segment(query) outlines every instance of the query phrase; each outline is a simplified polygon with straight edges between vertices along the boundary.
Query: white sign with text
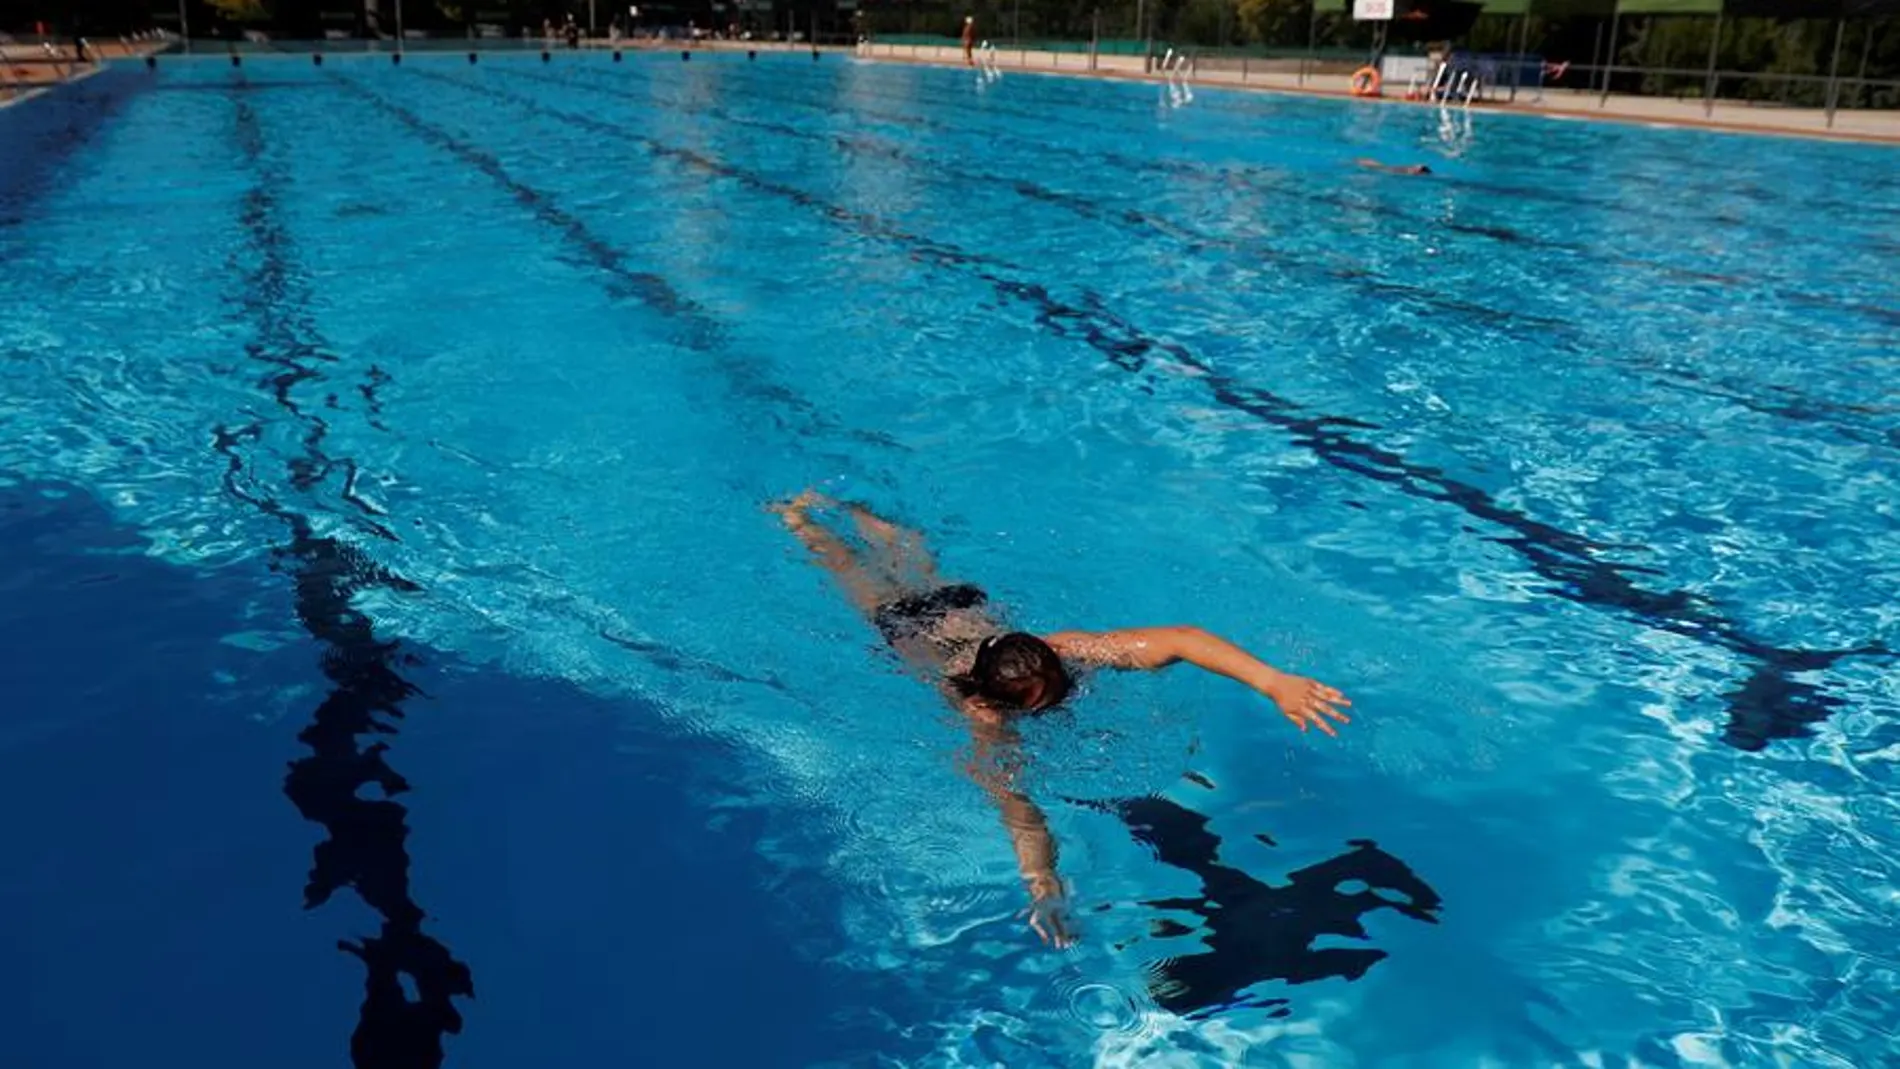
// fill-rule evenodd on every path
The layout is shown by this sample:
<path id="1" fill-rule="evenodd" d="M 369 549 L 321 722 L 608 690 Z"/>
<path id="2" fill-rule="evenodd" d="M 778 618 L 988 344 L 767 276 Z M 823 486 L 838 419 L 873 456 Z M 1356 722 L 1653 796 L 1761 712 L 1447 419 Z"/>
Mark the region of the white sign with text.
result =
<path id="1" fill-rule="evenodd" d="M 1353 0 L 1353 19 L 1362 21 L 1379 20 L 1391 20 L 1394 16 L 1394 0 Z"/>
<path id="2" fill-rule="evenodd" d="M 1410 86 L 1426 82 L 1430 74 L 1430 60 L 1423 56 L 1407 56 L 1387 55 L 1381 59 L 1381 77 L 1385 83 L 1396 86 Z"/>

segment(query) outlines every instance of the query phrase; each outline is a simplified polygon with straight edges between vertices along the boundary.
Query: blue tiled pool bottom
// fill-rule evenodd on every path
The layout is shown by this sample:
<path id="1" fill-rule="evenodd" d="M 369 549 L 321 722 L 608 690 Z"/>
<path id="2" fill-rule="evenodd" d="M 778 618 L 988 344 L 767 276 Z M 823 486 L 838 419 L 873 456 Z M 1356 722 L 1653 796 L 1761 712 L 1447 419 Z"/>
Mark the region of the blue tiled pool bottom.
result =
<path id="1" fill-rule="evenodd" d="M 1 537 L 20 577 L 1 617 L 23 674 L 1 752 L 18 855 L 14 1061 L 113 1065 L 151 1050 L 192 1049 L 208 1064 L 510 1065 L 616 1061 L 767 1065 L 1870 1065 L 1891 1046 L 1892 955 L 1896 413 L 1881 389 L 1900 352 L 1892 262 L 1900 189 L 1888 150 L 1196 91 L 1192 104 L 1153 87 L 740 55 L 406 60 L 181 59 L 114 71 L 0 116 L 29 152 L 1 185 Z M 1356 721 L 1338 742 L 1301 738 L 1245 692 L 1185 675 L 1097 681 L 1072 710 L 1028 728 L 1026 783 L 1051 815 L 1084 939 L 1066 955 L 1036 945 L 1006 836 L 963 768 L 964 732 L 792 548 L 764 503 L 818 483 L 926 530 L 945 562 L 1033 629 L 1199 622 L 1353 694 Z M 1422 179 L 1360 169 L 1358 158 L 1432 166 Z"/>

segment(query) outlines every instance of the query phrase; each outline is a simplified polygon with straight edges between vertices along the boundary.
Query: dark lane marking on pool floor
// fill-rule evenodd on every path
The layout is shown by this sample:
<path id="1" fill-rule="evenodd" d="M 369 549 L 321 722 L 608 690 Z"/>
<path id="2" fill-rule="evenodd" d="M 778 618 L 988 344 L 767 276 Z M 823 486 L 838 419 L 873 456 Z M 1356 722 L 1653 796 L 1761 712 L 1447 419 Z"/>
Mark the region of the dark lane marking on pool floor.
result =
<path id="1" fill-rule="evenodd" d="M 309 517 L 242 483 L 246 468 L 239 447 L 261 437 L 261 423 L 238 428 L 218 427 L 211 447 L 226 456 L 225 492 L 288 527 L 289 541 L 274 550 L 275 566 L 291 575 L 297 620 L 323 650 L 319 666 L 332 687 L 297 738 L 310 752 L 290 763 L 283 791 L 304 818 L 324 829 L 305 891 L 304 908 L 316 908 L 346 886 L 382 920 L 379 934 L 337 944 L 362 962 L 366 971 L 364 1000 L 349 1046 L 356 1069 L 436 1069 L 444 1060 L 443 1037 L 461 1032 L 463 1020 L 454 1000 L 475 995 L 470 968 L 423 928 L 426 914 L 411 895 L 406 806 L 394 799 L 410 786 L 385 760 L 406 700 L 417 692 L 400 671 L 414 660 L 397 642 L 377 637 L 369 618 L 353 607 L 358 594 L 375 587 L 410 594 L 419 588 L 375 564 L 359 550 L 317 531 Z M 250 104 L 240 95 L 235 102 L 237 146 L 253 183 L 241 202 L 240 222 L 255 265 L 244 273 L 240 304 L 256 330 L 247 354 L 272 368 L 266 381 L 278 405 L 303 428 L 303 455 L 289 460 L 291 484 L 309 492 L 339 463 L 324 452 L 327 423 L 303 410 L 291 396 L 296 385 L 322 376 L 318 364 L 337 360 L 314 326 L 278 200 L 288 176 L 265 149 L 263 129 Z"/>
<path id="2" fill-rule="evenodd" d="M 1751 636 L 1743 626 L 1725 617 L 1707 597 L 1684 590 L 1650 590 L 1632 577 L 1661 575 L 1657 570 L 1602 559 L 1602 553 L 1616 548 L 1533 518 L 1435 466 L 1413 463 L 1402 454 L 1356 438 L 1352 432 L 1378 429 L 1378 425 L 1347 417 L 1318 414 L 1265 388 L 1241 382 L 1206 365 L 1182 345 L 1153 338 L 1107 307 L 1101 296 L 1085 290 L 1074 305 L 1057 299 L 1042 284 L 1003 277 L 985 259 L 945 242 L 911 235 L 883 219 L 827 202 L 817 195 L 589 116 L 565 112 L 517 95 L 433 74 L 431 78 L 509 103 L 527 112 L 626 142 L 809 209 L 869 236 L 899 244 L 916 260 L 969 273 L 989 284 L 1000 297 L 1031 307 L 1039 324 L 1055 336 L 1081 341 L 1123 371 L 1152 374 L 1150 361 L 1169 362 L 1204 383 L 1216 402 L 1282 430 L 1294 445 L 1334 468 L 1381 483 L 1407 496 L 1449 505 L 1508 533 L 1486 538 L 1513 551 L 1563 599 L 1640 625 L 1728 651 L 1749 662 L 1743 682 L 1720 696 L 1730 714 L 1723 741 L 1743 750 L 1759 750 L 1775 739 L 1802 737 L 1844 703 L 1815 684 L 1794 676 L 1822 671 L 1849 656 L 1892 656 L 1892 650 L 1878 642 L 1842 649 L 1791 649 Z"/>
<path id="3" fill-rule="evenodd" d="M 1212 184 L 1238 182 L 1256 191 L 1351 210 L 1363 210 L 1412 224 L 1562 251 L 1611 267 L 1634 268 L 1701 285 L 1729 288 L 1737 284 L 1757 285 L 1770 295 L 1794 303 L 1859 315 L 1889 325 L 1900 323 L 1900 310 L 1787 288 L 1789 281 L 1757 275 L 1725 275 L 1597 250 L 1585 244 L 1533 237 L 1508 227 L 1458 224 L 1413 215 L 1390 205 L 1355 204 L 1336 193 L 1327 193 L 1301 183 L 1260 183 L 1261 168 L 1252 166 L 1213 166 L 1176 158 L 1126 156 L 1110 149 L 1078 148 L 1055 141 L 1029 139 L 994 127 L 970 127 L 878 107 L 865 101 L 852 100 L 849 113 L 882 116 L 887 122 L 908 128 L 1011 141 L 1031 147 L 1038 155 L 1061 155 L 1090 167 L 1106 162 L 1125 169 Z M 1503 197 L 1516 196 L 1679 223 L 1684 214 L 1623 202 L 1569 196 L 1552 189 L 1535 189 L 1485 183 L 1468 178 L 1439 175 L 1433 180 L 1469 190 L 1488 190 Z M 995 113 L 1050 123 L 1049 116 L 986 104 L 977 112 L 964 108 L 968 101 L 924 94 L 913 96 L 908 103 L 932 102 L 973 114 Z M 787 94 L 782 80 L 748 95 L 837 115 L 837 105 Z M 1749 226 L 1780 244 L 1800 243 L 1808 239 L 1768 222 L 1754 221 Z M 591 67 L 568 68 L 582 74 L 612 74 Z M 1715 217 L 1697 216 L 1711 226 L 1722 225 Z M 748 71 L 746 77 L 755 80 L 764 74 Z"/>
<path id="4" fill-rule="evenodd" d="M 1094 120 L 1081 124 L 1056 113 L 1056 109 L 1077 110 L 1093 114 L 1100 112 L 1098 86 L 1088 86 L 1073 94 L 1050 93 L 1048 82 L 1038 100 L 1055 106 L 1041 110 L 1005 105 L 992 94 L 976 100 L 964 95 L 939 93 L 940 81 L 922 80 L 900 99 L 907 103 L 921 103 L 970 114 L 993 114 L 1063 129 L 1083 125 L 1114 137 L 1125 137 L 1136 131 L 1128 127 L 1106 127 Z M 1820 210 L 1851 213 L 1900 214 L 1900 208 L 1825 200 L 1789 202 L 1776 190 L 1758 186 L 1740 187 L 1727 183 L 1690 187 L 1670 186 L 1668 191 L 1685 196 L 1692 206 L 1690 217 L 1711 226 L 1724 226 L 1727 220 L 1699 208 L 1704 199 L 1723 194 L 1740 194 L 1756 204 L 1789 212 Z M 1582 197 L 1554 188 L 1502 184 L 1500 192 L 1580 207 L 1595 207 L 1673 222 L 1681 221 L 1684 213 L 1645 205 Z M 1317 114 L 1307 111 L 1318 102 L 1283 102 L 1270 111 L 1259 110 L 1259 97 L 1237 106 L 1229 102 L 1234 98 L 1215 95 L 1196 98 L 1195 111 L 1223 113 L 1258 124 L 1289 118 L 1303 122 L 1309 113 L 1315 126 L 1321 122 Z M 1813 238 L 1769 221 L 1750 224 L 1781 243 L 1809 241 Z M 1612 176 L 1618 183 L 1641 182 L 1651 191 L 1662 185 L 1642 175 L 1625 173 Z M 750 77 L 764 77 L 766 72 L 742 67 Z M 1226 86 L 1208 86 L 1218 94 L 1229 91 Z"/>
<path id="5" fill-rule="evenodd" d="M 808 140 L 831 139 L 842 148 L 925 165 L 922 174 L 958 173 L 968 180 L 998 184 L 1111 226 L 1119 223 L 1145 226 L 1197 252 L 1196 240 L 1210 247 L 1254 256 L 1312 277 L 1322 284 L 1346 283 L 1378 298 L 1415 301 L 1458 316 L 1486 321 L 1490 328 L 1536 323 L 1544 328 L 1513 331 L 1522 340 L 1583 356 L 1593 350 L 1579 338 L 1573 322 L 1498 309 L 1449 297 L 1437 289 L 1391 282 L 1368 270 L 1332 268 L 1288 256 L 1263 243 L 1196 233 L 1186 226 L 1130 209 L 1119 214 L 1078 196 L 1056 192 L 1018 180 L 960 171 L 936 160 L 923 161 L 878 138 L 808 131 L 776 123 L 737 117 L 714 105 L 662 100 L 596 84 L 511 71 L 516 76 L 569 88 L 577 87 L 650 104 L 660 103 L 753 128 Z M 1869 425 L 1852 406 L 1808 395 L 1783 384 L 1738 384 L 1682 367 L 1620 358 L 1618 347 L 1609 346 L 1610 362 L 1645 375 L 1653 385 L 1719 399 L 1744 398 L 1750 387 L 1776 391 L 1791 399 L 1785 404 L 1734 403 L 1761 415 L 1814 425 L 1853 443 L 1887 448 L 1900 446 L 1900 430 Z M 1258 192 L 1288 195 L 1348 212 L 1361 211 L 1422 227 L 1439 227 L 1571 252 L 1610 267 L 1629 266 L 1687 276 L 1727 288 L 1741 280 L 1602 255 L 1584 246 L 1530 238 L 1496 228 L 1423 219 L 1384 204 L 1351 202 L 1338 194 L 1318 195 L 1292 186 L 1261 186 L 1240 171 L 1232 177 Z M 1143 161 L 1104 151 L 1103 159 L 1137 169 Z M 1769 289 L 1773 284 L 1759 278 L 1752 282 Z M 1791 299 L 1810 300 L 1804 295 L 1783 294 Z M 775 100 L 813 107 L 803 101 Z M 1058 151 L 1058 146 L 1044 146 L 1041 151 Z M 579 67 L 581 74 L 602 73 Z"/>
<path id="6" fill-rule="evenodd" d="M 638 288 L 624 288 L 627 254 L 587 228 L 585 223 L 563 210 L 550 196 L 520 181 L 504 169 L 496 158 L 430 124 L 407 109 L 377 96 L 353 81 L 332 74 L 332 80 L 395 119 L 422 139 L 482 172 L 525 206 L 534 207 L 536 221 L 549 225 L 588 254 L 589 263 L 608 279 L 606 290 L 610 296 L 651 295 L 660 301 L 659 308 L 706 320 L 689 335 L 702 340 L 723 338 L 699 304 L 677 294 L 660 275 L 644 275 Z M 604 626 L 594 628 L 600 639 L 636 655 L 665 673 L 696 675 L 714 682 L 751 684 L 790 693 L 783 681 L 769 675 L 752 675 L 643 637 L 618 634 Z M 802 427 L 783 427 L 794 435 L 816 434 L 837 425 L 803 397 L 768 382 L 765 388 L 738 389 L 742 395 L 786 402 L 811 419 Z M 877 431 L 845 430 L 845 434 L 860 442 L 900 449 L 905 447 Z M 430 444 L 483 468 L 490 467 L 478 458 L 433 439 Z M 389 377 L 372 378 L 372 385 L 385 384 Z M 364 396 L 374 398 L 372 386 L 364 386 Z"/>
<path id="7" fill-rule="evenodd" d="M 1004 129 L 958 125 L 890 110 L 853 100 L 852 112 L 887 116 L 890 123 L 958 135 L 1013 141 L 1043 156 L 1059 155 L 1091 168 L 1104 162 L 1139 174 L 1143 172 L 1215 186 L 1237 183 L 1259 193 L 1294 198 L 1347 211 L 1363 211 L 1419 226 L 1564 252 L 1609 267 L 1643 270 L 1723 292 L 1739 284 L 1757 286 L 1769 295 L 1794 303 L 1863 316 L 1890 326 L 1900 322 L 1900 310 L 1788 288 L 1790 281 L 1759 275 L 1720 274 L 1599 250 L 1585 244 L 1532 236 L 1509 227 L 1453 223 L 1414 214 L 1390 205 L 1355 202 L 1338 193 L 1295 182 L 1261 182 L 1263 168 L 1245 165 L 1219 166 L 1174 158 L 1129 156 L 1104 148 L 1079 148 L 1057 142 L 1031 139 Z M 1684 214 L 1617 202 L 1545 194 L 1538 199 L 1679 223 Z M 748 95 L 837 115 L 836 106 L 786 93 L 782 81 Z M 1749 226 L 1782 244 L 1807 240 L 1771 223 L 1754 222 Z M 1441 174 L 1432 181 L 1474 191 L 1487 188 L 1481 181 Z M 1492 191 L 1507 196 L 1519 191 L 1516 186 L 1500 186 Z M 612 76 L 611 72 L 573 67 L 578 73 Z M 1046 123 L 1046 116 L 1010 111 Z M 1383 176 L 1390 181 L 1406 180 L 1396 176 Z M 933 99 L 921 94 L 913 102 Z M 1718 220 L 1704 218 L 1713 227 Z"/>
<path id="8" fill-rule="evenodd" d="M 418 595 L 419 587 L 389 572 L 349 544 L 316 533 L 311 519 L 257 488 L 240 450 L 261 437 L 262 423 L 216 428 L 212 448 L 226 457 L 225 493 L 287 526 L 291 539 L 273 554 L 293 580 L 298 621 L 326 648 L 320 666 L 333 687 L 298 738 L 312 752 L 291 764 L 284 791 L 303 816 L 327 831 L 317 850 L 304 905 L 312 909 L 348 886 L 383 919 L 380 934 L 337 946 L 365 962 L 365 999 L 349 1045 L 357 1069 L 434 1069 L 444 1061 L 443 1035 L 460 1033 L 463 1021 L 454 999 L 474 996 L 471 970 L 422 928 L 426 915 L 409 894 L 406 807 L 393 800 L 410 786 L 387 762 L 388 743 L 361 744 L 365 737 L 396 735 L 403 702 L 418 692 L 401 674 L 401 666 L 415 663 L 396 641 L 378 638 L 369 619 L 352 606 L 358 594 L 373 588 Z M 243 199 L 241 220 L 258 263 L 246 276 L 240 303 L 258 330 L 246 354 L 273 369 L 265 380 L 276 404 L 301 425 L 304 454 L 288 460 L 289 482 L 299 492 L 312 492 L 332 471 L 343 470 L 346 501 L 356 478 L 355 460 L 326 454 L 327 423 L 300 405 L 291 392 L 300 384 L 322 378 L 321 366 L 339 362 L 314 324 L 276 198 L 288 177 L 266 153 L 256 114 L 239 99 L 237 144 L 258 181 Z M 669 671 L 782 688 L 777 680 L 753 677 L 653 642 L 603 633 L 602 637 Z M 382 427 L 379 391 L 393 379 L 373 365 L 359 387 L 374 426 Z"/>
<path id="9" fill-rule="evenodd" d="M 6 164 L 0 168 L 0 237 L 7 237 L 7 231 L 30 220 L 34 206 L 58 183 L 68 162 L 80 156 L 121 112 L 132 97 L 151 88 L 149 75 L 122 67 L 110 67 L 79 82 L 52 86 L 41 99 L 0 109 L 0 144 L 4 145 Z"/>
<path id="10" fill-rule="evenodd" d="M 680 148 L 591 118 L 583 120 L 558 111 L 544 114 L 585 125 L 644 149 L 650 156 L 672 160 L 704 173 L 732 179 L 750 187 L 766 190 L 841 223 L 848 223 L 868 234 L 895 242 L 910 250 L 913 259 L 922 262 L 954 261 L 1017 271 L 1023 269 L 987 254 L 969 253 L 956 247 L 905 231 L 877 217 L 831 204 L 803 190 L 724 164 L 691 149 Z M 415 76 L 535 111 L 540 106 L 527 97 L 419 69 L 412 71 Z M 407 110 L 357 87 L 358 91 L 394 113 L 408 114 L 418 126 L 427 125 Z"/>
<path id="11" fill-rule="evenodd" d="M 1428 287 L 1396 283 L 1361 269 L 1337 269 L 1292 257 L 1262 242 L 1222 237 L 1130 207 L 1105 207 L 1086 197 L 1054 190 L 1030 181 L 963 170 L 940 160 L 920 159 L 901 148 L 860 136 L 809 131 L 770 121 L 740 117 L 713 105 L 691 111 L 735 125 L 815 144 L 829 144 L 842 151 L 906 162 L 932 182 L 948 177 L 964 183 L 992 185 L 1123 232 L 1136 227 L 1174 242 L 1185 251 L 1196 254 L 1216 250 L 1255 257 L 1322 283 L 1343 284 L 1370 295 L 1414 301 L 1494 330 L 1508 329 L 1522 340 L 1551 345 L 1559 332 L 1569 335 L 1575 326 L 1565 320 L 1503 310 L 1452 297 Z M 600 86 L 509 70 L 505 76 L 652 103 L 652 98 Z M 1574 342 L 1567 347 L 1572 351 L 1582 351 Z"/>
<path id="12" fill-rule="evenodd" d="M 1030 182 L 961 170 L 941 161 L 921 159 L 880 139 L 803 130 L 775 122 L 738 117 L 717 106 L 687 104 L 561 78 L 537 75 L 516 70 L 504 72 L 513 77 L 566 88 L 578 88 L 649 105 L 658 103 L 748 128 L 815 143 L 828 141 L 841 150 L 911 164 L 929 180 L 945 175 L 1007 188 L 1029 199 L 1047 203 L 1108 226 L 1140 226 L 1178 243 L 1186 252 L 1201 253 L 1213 249 L 1256 256 L 1322 284 L 1350 284 L 1366 294 L 1390 301 L 1411 301 L 1479 324 L 1488 331 L 1506 330 L 1523 341 L 1584 356 L 1592 352 L 1572 322 L 1498 309 L 1449 297 L 1435 289 L 1392 282 L 1369 270 L 1333 268 L 1288 256 L 1263 243 L 1245 243 L 1212 235 L 1133 209 L 1107 209 L 1081 196 L 1050 190 Z M 1900 449 L 1900 430 L 1871 427 L 1848 406 L 1806 396 L 1787 387 L 1768 387 L 1785 392 L 1791 400 L 1776 405 L 1746 401 L 1745 388 L 1683 368 L 1620 358 L 1612 348 L 1609 363 L 1645 375 L 1653 385 L 1729 402 L 1763 416 L 1813 425 L 1856 444 Z M 1402 212 L 1388 213 L 1411 222 Z"/>
<path id="13" fill-rule="evenodd" d="M 842 436 L 863 444 L 888 449 L 903 448 L 889 435 L 842 426 L 797 392 L 761 373 L 756 363 L 733 351 L 723 326 L 704 306 L 680 293 L 664 276 L 631 267 L 629 255 L 600 237 L 548 195 L 516 179 L 495 156 L 455 138 L 402 107 L 373 94 L 352 80 L 333 75 L 331 80 L 372 103 L 428 143 L 488 177 L 545 226 L 556 232 L 588 265 L 611 280 L 607 293 L 614 299 L 631 299 L 680 327 L 672 341 L 713 361 L 727 385 L 744 398 L 766 402 L 765 411 L 778 427 L 792 437 L 813 440 Z M 777 409 L 787 410 L 794 418 L 789 421 Z"/>
<path id="14" fill-rule="evenodd" d="M 850 111 L 884 115 L 891 122 L 911 127 L 990 137 L 1002 136 L 1032 144 L 1040 151 L 1058 152 L 1080 160 L 1095 154 L 1102 159 L 1118 159 L 1138 169 L 1164 169 L 1177 177 L 1207 177 L 1255 170 L 1250 165 L 1224 166 L 1171 157 L 1125 157 L 1106 149 L 1075 147 L 1051 140 L 1028 139 L 990 126 L 975 127 L 952 124 L 935 118 L 876 107 L 858 98 L 849 103 Z M 1046 110 L 1041 111 L 999 103 L 993 96 L 977 102 L 961 94 L 947 95 L 936 91 L 930 82 L 922 82 L 923 88 L 899 98 L 903 103 L 927 105 L 961 115 L 1006 117 L 1042 126 L 1069 127 L 1069 121 Z M 1107 128 L 1092 124 L 1103 133 L 1119 140 L 1148 130 L 1127 126 Z M 1578 207 L 1613 207 L 1612 203 L 1582 199 L 1567 201 Z M 1258 121 L 1279 118 L 1279 114 L 1245 111 L 1244 116 Z M 800 103 L 834 112 L 835 106 L 807 100 Z M 1064 101 L 1064 106 L 1094 111 L 1094 105 Z M 782 101 L 789 98 L 768 91 L 757 94 Z M 1653 217 L 1671 219 L 1678 217 L 1654 210 Z M 788 82 L 770 81 L 772 89 L 782 89 Z M 755 80 L 764 77 L 764 72 L 746 73 Z M 1209 110 L 1204 103 L 1196 110 Z M 593 72 L 595 68 L 579 68 Z"/>

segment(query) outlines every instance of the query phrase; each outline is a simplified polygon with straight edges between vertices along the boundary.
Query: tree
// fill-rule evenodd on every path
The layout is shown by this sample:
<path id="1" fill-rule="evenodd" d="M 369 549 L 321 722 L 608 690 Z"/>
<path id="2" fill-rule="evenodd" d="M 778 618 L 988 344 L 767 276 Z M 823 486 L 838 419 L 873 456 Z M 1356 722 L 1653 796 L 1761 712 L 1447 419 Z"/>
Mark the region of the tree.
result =
<path id="1" fill-rule="evenodd" d="M 270 8 L 261 0 L 207 0 L 208 4 L 216 13 L 219 18 L 229 22 L 249 25 L 269 22 L 272 16 Z"/>
<path id="2" fill-rule="evenodd" d="M 1237 12 L 1240 25 L 1247 39 L 1256 44 L 1282 44 L 1303 43 L 1308 19 L 1308 0 L 1237 0 Z"/>

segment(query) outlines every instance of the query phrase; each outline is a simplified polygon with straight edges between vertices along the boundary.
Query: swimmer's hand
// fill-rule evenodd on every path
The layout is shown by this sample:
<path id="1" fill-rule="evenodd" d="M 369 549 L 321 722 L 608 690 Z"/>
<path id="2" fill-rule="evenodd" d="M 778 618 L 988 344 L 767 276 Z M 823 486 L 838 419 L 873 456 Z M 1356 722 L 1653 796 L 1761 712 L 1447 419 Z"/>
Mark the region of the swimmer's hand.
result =
<path id="1" fill-rule="evenodd" d="M 1330 721 L 1350 724 L 1350 718 L 1341 710 L 1352 704 L 1339 690 L 1309 678 L 1275 671 L 1271 678 L 1262 681 L 1259 691 L 1275 703 L 1285 717 L 1305 732 L 1312 726 L 1329 736 L 1336 736 L 1337 732 Z"/>
<path id="2" fill-rule="evenodd" d="M 1069 919 L 1067 896 L 1059 878 L 1051 874 L 1031 877 L 1029 882 L 1032 903 L 1027 912 L 1029 925 L 1046 945 L 1062 950 L 1073 946 L 1076 940 L 1072 923 Z"/>
<path id="3" fill-rule="evenodd" d="M 776 502 L 767 506 L 768 510 L 776 514 L 790 527 L 796 529 L 809 522 L 808 511 L 815 508 L 825 508 L 835 505 L 834 500 L 814 489 L 807 489 L 789 500 Z"/>

